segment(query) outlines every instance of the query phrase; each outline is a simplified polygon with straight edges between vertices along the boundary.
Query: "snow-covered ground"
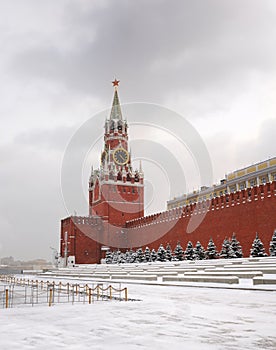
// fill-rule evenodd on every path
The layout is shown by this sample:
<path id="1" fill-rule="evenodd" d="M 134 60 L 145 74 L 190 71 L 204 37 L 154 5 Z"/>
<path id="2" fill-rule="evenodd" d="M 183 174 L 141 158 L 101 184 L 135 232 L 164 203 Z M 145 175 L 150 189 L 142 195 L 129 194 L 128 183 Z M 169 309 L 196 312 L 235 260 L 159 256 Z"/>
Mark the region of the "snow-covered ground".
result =
<path id="1" fill-rule="evenodd" d="M 52 307 L 38 306 L 23 308 L 0 309 L 0 350 L 21 349 L 108 349 L 116 350 L 154 349 L 205 349 L 276 349 L 276 292 L 267 291 L 214 289 L 190 287 L 178 287 L 129 284 L 129 297 L 141 299 L 143 301 L 115 302 L 117 301 L 96 302 L 92 304 L 74 304 L 56 305 Z"/>

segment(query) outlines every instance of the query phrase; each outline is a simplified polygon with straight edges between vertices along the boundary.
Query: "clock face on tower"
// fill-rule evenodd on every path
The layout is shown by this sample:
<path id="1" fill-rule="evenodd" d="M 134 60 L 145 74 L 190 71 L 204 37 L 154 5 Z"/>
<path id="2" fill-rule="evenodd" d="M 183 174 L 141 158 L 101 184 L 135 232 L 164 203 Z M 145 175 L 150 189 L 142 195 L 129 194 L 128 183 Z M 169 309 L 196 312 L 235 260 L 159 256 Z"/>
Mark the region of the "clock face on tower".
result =
<path id="1" fill-rule="evenodd" d="M 125 165 L 129 160 L 129 153 L 123 148 L 119 148 L 115 150 L 113 154 L 113 158 L 116 164 L 119 165 Z"/>

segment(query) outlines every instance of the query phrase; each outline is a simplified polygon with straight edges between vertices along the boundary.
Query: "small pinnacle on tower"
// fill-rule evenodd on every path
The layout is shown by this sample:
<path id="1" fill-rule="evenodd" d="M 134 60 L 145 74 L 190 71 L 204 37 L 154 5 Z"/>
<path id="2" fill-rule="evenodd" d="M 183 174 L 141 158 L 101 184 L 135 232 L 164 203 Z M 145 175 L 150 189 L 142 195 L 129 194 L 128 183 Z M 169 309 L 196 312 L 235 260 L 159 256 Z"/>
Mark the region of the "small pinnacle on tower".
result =
<path id="1" fill-rule="evenodd" d="M 139 166 L 139 173 L 143 174 L 141 173 L 143 173 L 142 167 L 142 163 L 140 159 Z"/>

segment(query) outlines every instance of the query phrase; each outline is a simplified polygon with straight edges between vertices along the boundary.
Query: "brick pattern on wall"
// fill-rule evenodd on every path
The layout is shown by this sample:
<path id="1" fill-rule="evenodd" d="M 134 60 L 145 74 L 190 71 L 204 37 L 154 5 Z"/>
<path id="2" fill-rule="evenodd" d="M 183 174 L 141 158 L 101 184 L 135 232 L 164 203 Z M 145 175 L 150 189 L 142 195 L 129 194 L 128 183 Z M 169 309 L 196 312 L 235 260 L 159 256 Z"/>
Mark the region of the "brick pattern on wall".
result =
<path id="1" fill-rule="evenodd" d="M 72 217 L 61 220 L 61 253 L 64 257 L 64 232 L 67 231 L 70 242 L 68 246 L 71 253 L 75 253 L 76 263 L 100 263 L 100 259 L 104 257 L 101 252 L 102 243 L 106 240 L 108 235 L 114 235 L 114 240 L 108 240 L 112 243 L 111 248 L 115 249 L 124 245 L 135 249 L 141 246 L 157 249 L 161 243 L 165 246 L 168 242 L 173 249 L 179 241 L 184 248 L 189 240 L 195 245 L 199 240 L 205 249 L 211 236 L 219 251 L 224 239 L 232 236 L 233 231 L 242 245 L 244 256 L 249 256 L 251 246 L 257 231 L 268 253 L 269 245 L 273 232 L 276 227 L 276 181 L 216 198 L 209 201 L 191 205 L 128 221 L 122 227 L 123 237 L 116 236 L 100 218 L 83 218 L 78 221 Z M 191 220 L 204 214 L 204 218 L 200 225 L 191 232 Z M 123 214 L 118 211 L 118 216 Z"/>

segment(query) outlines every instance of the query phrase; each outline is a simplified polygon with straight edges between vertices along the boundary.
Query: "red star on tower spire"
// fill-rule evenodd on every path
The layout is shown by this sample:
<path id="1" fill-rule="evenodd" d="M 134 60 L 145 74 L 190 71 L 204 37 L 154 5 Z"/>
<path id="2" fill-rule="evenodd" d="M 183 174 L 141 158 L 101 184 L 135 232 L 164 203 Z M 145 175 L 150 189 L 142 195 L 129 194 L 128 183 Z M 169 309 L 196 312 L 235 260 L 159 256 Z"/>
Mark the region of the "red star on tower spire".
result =
<path id="1" fill-rule="evenodd" d="M 120 81 L 115 78 L 114 82 L 113 80 L 112 83 L 114 87 L 118 86 Z"/>

